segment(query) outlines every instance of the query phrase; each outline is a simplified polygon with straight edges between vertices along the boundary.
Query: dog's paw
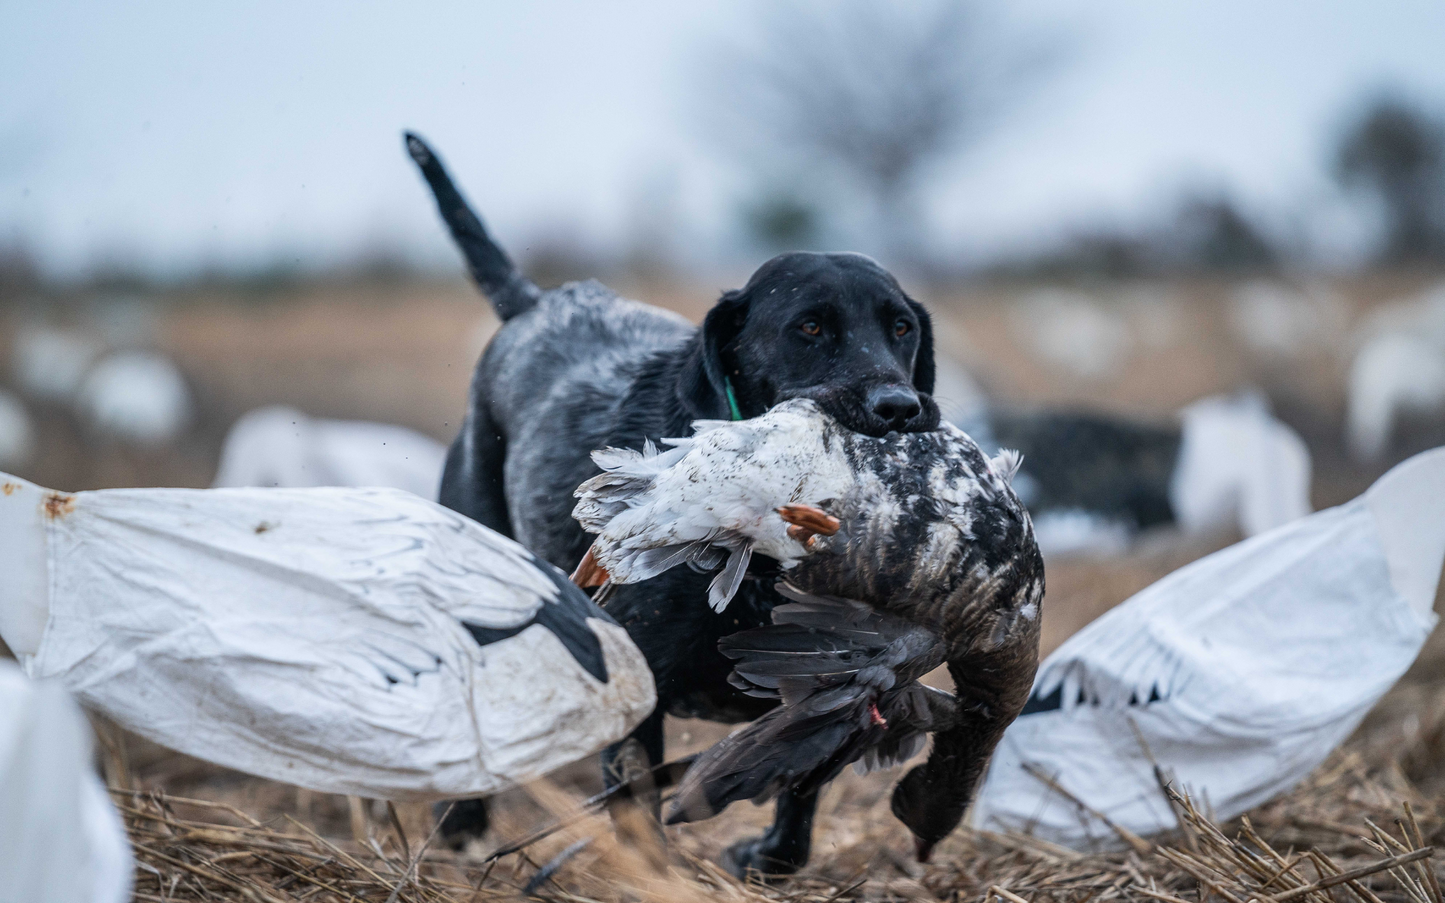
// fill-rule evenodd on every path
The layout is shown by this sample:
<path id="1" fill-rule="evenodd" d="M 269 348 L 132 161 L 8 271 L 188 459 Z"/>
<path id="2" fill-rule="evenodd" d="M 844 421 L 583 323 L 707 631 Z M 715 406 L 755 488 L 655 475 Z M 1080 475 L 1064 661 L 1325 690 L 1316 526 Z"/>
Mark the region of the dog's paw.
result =
<path id="1" fill-rule="evenodd" d="M 780 858 L 774 846 L 769 843 L 770 837 L 764 836 L 743 840 L 732 845 L 725 850 L 720 860 L 721 865 L 732 875 L 742 880 L 778 881 L 797 872 L 804 863 L 789 861 L 786 857 Z"/>
<path id="2" fill-rule="evenodd" d="M 469 799 L 437 803 L 434 808 L 434 815 L 440 822 L 438 833 L 443 844 L 460 853 L 472 840 L 480 840 L 488 830 L 489 820 L 486 801 L 482 799 Z"/>

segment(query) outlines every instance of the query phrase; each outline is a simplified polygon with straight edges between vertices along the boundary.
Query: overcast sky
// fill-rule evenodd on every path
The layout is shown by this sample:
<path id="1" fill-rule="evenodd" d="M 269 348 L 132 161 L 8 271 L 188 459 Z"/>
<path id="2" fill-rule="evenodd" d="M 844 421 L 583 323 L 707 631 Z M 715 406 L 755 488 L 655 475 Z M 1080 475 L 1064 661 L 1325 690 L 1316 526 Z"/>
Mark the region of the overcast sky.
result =
<path id="1" fill-rule="evenodd" d="M 518 250 L 542 236 L 559 234 L 608 251 L 630 242 L 640 208 L 665 196 L 677 220 L 676 238 L 699 261 L 721 254 L 734 225 L 741 184 L 727 157 L 714 151 L 701 92 L 710 48 L 757 25 L 759 6 L 734 2 L 325 3 L 65 2 L 0 2 L 0 241 L 25 241 L 54 274 L 72 274 L 100 259 L 132 259 L 160 271 L 255 264 L 284 255 L 324 264 L 371 246 L 400 247 L 429 265 L 456 261 L 401 147 L 400 130 L 415 127 L 434 143 L 498 234 Z M 1262 217 L 1294 217 L 1315 233 L 1347 234 L 1325 170 L 1328 142 L 1351 101 L 1377 86 L 1397 85 L 1445 108 L 1445 4 L 1435 0 L 1368 2 L 1039 0 L 1013 6 L 1011 27 L 1065 33 L 1073 49 L 1069 63 L 975 148 L 957 159 L 929 197 L 940 240 L 965 258 L 1033 244 L 1104 216 L 1125 224 L 1152 215 L 1187 184 L 1226 186 Z"/>

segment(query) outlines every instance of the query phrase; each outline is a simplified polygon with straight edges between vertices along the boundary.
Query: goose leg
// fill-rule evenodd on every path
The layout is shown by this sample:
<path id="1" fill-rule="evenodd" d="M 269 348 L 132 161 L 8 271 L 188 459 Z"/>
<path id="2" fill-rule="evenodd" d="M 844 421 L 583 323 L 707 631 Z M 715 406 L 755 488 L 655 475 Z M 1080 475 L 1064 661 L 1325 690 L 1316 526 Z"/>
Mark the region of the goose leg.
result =
<path id="1" fill-rule="evenodd" d="M 570 576 L 573 583 L 584 589 L 601 586 L 609 580 L 610 576 L 606 570 L 596 559 L 593 546 L 589 546 L 585 555 Z"/>
<path id="2" fill-rule="evenodd" d="M 817 801 L 817 790 L 808 793 L 782 792 L 778 796 L 773 824 L 764 835 L 734 844 L 723 854 L 722 863 L 734 876 L 745 879 L 751 874 L 769 878 L 778 878 L 793 874 L 806 865 L 810 855 L 813 824 Z"/>
<path id="3" fill-rule="evenodd" d="M 787 533 L 790 537 L 812 549 L 815 536 L 834 536 L 841 528 L 841 523 L 837 518 L 818 508 L 806 505 L 784 505 L 776 510 L 782 519 L 791 525 L 787 529 Z"/>

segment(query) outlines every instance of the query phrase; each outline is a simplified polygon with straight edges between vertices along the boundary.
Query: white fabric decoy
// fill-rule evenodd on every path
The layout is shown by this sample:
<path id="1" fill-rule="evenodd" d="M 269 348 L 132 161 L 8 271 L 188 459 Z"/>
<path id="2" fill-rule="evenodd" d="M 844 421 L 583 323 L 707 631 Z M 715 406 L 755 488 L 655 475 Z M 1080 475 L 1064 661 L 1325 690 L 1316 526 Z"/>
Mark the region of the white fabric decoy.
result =
<path id="1" fill-rule="evenodd" d="M 1155 583 L 1072 636 L 1041 665 L 1029 704 L 999 745 L 974 810 L 974 824 L 989 830 L 1028 829 L 1042 838 L 1079 848 L 1116 839 L 1104 823 L 1044 784 L 1032 771 L 1042 773 L 1093 810 L 1140 836 L 1176 827 L 1175 817 L 1156 783 L 1154 761 L 1224 821 L 1289 790 L 1326 758 L 1411 664 L 1437 620 L 1432 610 L 1445 550 L 1445 448 L 1438 448 L 1401 463 L 1351 503 L 1314 514 L 1206 557 Z"/>
<path id="2" fill-rule="evenodd" d="M 1267 357 L 1293 358 L 1320 349 L 1334 347 L 1347 326 L 1348 311 L 1344 298 L 1321 283 L 1294 286 L 1274 281 L 1255 280 L 1244 283 L 1232 292 L 1227 310 L 1227 320 L 1234 334 L 1248 348 Z"/>
<path id="3" fill-rule="evenodd" d="M 0 659 L 0 899 L 28 903 L 114 903 L 130 900 L 133 863 L 123 824 L 91 764 L 91 730 L 81 711 L 57 683 L 29 681 L 14 663 Z"/>
<path id="4" fill-rule="evenodd" d="M 86 375 L 78 390 L 76 404 L 79 412 L 97 431 L 123 441 L 145 446 L 159 446 L 174 440 L 183 430 L 191 419 L 191 396 L 183 376 L 169 358 L 149 352 L 129 351 L 115 353 L 104 358 Z"/>
<path id="5" fill-rule="evenodd" d="M 1134 352 L 1134 339 L 1128 318 L 1114 305 L 1108 305 L 1087 294 L 1071 290 L 1050 288 L 1038 290 L 1011 307 L 1010 327 L 1014 337 L 1043 364 L 1064 375 L 1075 378 L 1096 379 L 1111 377 L 1121 372 Z"/>
<path id="6" fill-rule="evenodd" d="M 290 407 L 272 406 L 252 410 L 237 420 L 226 437 L 213 487 L 265 487 L 296 488 L 325 486 L 386 487 L 404 490 L 425 498 L 436 498 L 447 449 L 429 437 L 405 427 L 379 423 L 316 419 Z"/>
<path id="7" fill-rule="evenodd" d="M 60 494 L 0 473 L 0 634 L 33 678 L 51 678 L 125 727 L 162 745 L 239 770 L 317 790 L 392 799 L 435 799 L 482 794 L 544 774 L 620 739 L 652 710 L 656 692 L 644 658 L 625 633 L 559 572 L 517 544 L 462 516 L 402 491 L 383 489 L 126 489 Z"/>

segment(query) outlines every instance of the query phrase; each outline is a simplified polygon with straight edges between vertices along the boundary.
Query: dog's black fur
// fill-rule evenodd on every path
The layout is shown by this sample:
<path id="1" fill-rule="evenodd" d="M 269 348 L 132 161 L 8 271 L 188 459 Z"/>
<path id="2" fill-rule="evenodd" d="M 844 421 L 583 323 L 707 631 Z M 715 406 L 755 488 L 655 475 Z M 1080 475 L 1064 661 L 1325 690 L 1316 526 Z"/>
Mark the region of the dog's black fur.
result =
<path id="1" fill-rule="evenodd" d="M 589 452 L 607 446 L 641 448 L 645 441 L 688 435 L 697 419 L 730 419 L 729 385 L 740 417 L 753 417 L 788 398 L 807 397 L 854 431 L 876 436 L 938 427 L 930 316 L 874 261 L 856 254 L 789 253 L 766 262 L 741 290 L 726 292 L 697 329 L 671 313 L 622 299 L 593 280 L 543 292 L 523 278 L 462 199 L 434 154 L 417 136 L 407 135 L 407 146 L 436 195 L 440 211 L 504 323 L 483 354 L 473 378 L 466 420 L 448 455 L 440 502 L 518 540 L 565 571 L 577 565 L 592 540 L 570 516 L 575 487 L 598 472 Z M 658 709 L 634 733 L 654 765 L 663 761 L 663 717 L 666 713 L 731 722 L 754 719 L 776 703 L 744 695 L 726 681 L 733 664 L 716 649 L 721 636 L 769 623 L 771 608 L 785 601 L 773 590 L 767 562 L 761 560 L 722 615 L 705 603 L 710 576 L 679 567 L 643 584 L 616 587 L 605 608 L 627 629 L 653 668 L 659 695 Z M 728 852 L 734 871 L 793 872 L 808 860 L 815 797 L 783 796 L 771 831 Z"/>

